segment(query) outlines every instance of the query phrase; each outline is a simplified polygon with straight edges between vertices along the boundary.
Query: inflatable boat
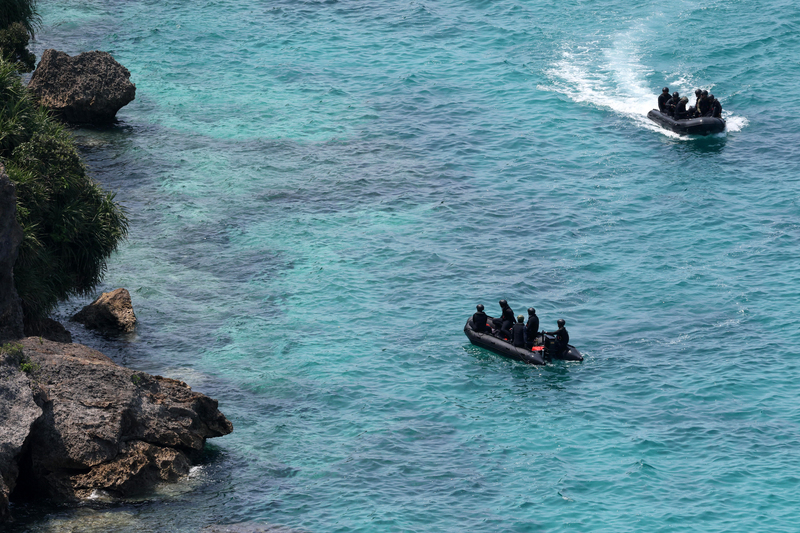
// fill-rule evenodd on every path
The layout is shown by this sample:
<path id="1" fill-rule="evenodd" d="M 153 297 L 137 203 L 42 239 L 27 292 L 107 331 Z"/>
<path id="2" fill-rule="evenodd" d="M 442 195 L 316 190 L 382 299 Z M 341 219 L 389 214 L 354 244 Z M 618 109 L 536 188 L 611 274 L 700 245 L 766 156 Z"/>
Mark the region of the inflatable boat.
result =
<path id="1" fill-rule="evenodd" d="M 647 117 L 662 127 L 669 130 L 682 135 L 707 135 L 717 133 L 724 131 L 726 124 L 723 119 L 711 117 L 703 117 L 687 119 L 676 119 L 654 108 L 648 113 Z"/>
<path id="2" fill-rule="evenodd" d="M 575 347 L 568 344 L 567 349 L 560 353 L 555 348 L 555 338 L 542 332 L 538 334 L 531 349 L 516 347 L 508 341 L 496 337 L 490 333 L 485 333 L 474 331 L 471 316 L 464 327 L 464 332 L 472 344 L 486 349 L 498 354 L 533 365 L 544 365 L 548 360 L 557 359 L 575 361 L 582 361 L 583 357 Z M 488 317 L 488 324 L 492 323 L 492 317 Z"/>

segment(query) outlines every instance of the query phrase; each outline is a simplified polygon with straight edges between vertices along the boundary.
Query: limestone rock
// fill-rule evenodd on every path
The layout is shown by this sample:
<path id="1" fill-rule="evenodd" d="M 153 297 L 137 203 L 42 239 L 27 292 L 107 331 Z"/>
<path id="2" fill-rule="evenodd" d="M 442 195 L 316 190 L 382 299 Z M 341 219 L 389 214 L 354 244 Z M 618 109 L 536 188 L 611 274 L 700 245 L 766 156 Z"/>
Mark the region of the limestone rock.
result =
<path id="1" fill-rule="evenodd" d="M 23 318 L 21 306 L 14 284 L 13 268 L 17 258 L 19 246 L 23 238 L 23 232 L 16 219 L 16 198 L 14 185 L 7 176 L 4 166 L 0 162 L 0 342 L 23 337 Z"/>
<path id="2" fill-rule="evenodd" d="M 88 497 L 98 488 L 119 495 L 127 495 L 139 493 L 160 482 L 174 482 L 189 473 L 190 461 L 184 453 L 173 448 L 160 447 L 141 441 L 131 441 L 120 446 L 120 452 L 112 461 L 94 466 L 89 472 L 72 476 L 71 480 L 76 494 L 80 497 Z"/>
<path id="3" fill-rule="evenodd" d="M 37 96 L 42 104 L 56 113 L 68 122 L 77 123 L 103 124 L 113 122 L 119 109 L 135 99 L 135 85 L 130 82 L 130 72 L 120 64 L 107 52 L 97 51 L 86 52 L 72 57 L 63 52 L 48 48 L 43 54 L 40 62 L 28 86 Z"/>
<path id="4" fill-rule="evenodd" d="M 8 499 L 16 484 L 19 472 L 18 463 L 35 420 L 42 414 L 42 410 L 34 401 L 28 375 L 20 369 L 21 359 L 21 351 L 7 346 L 0 355 L 0 518 L 0 522 L 8 518 Z"/>
<path id="5" fill-rule="evenodd" d="M 88 497 L 94 490 L 103 490 L 114 496 L 124 496 L 150 488 L 155 482 L 174 480 L 188 471 L 189 460 L 203 449 L 206 439 L 231 433 L 232 425 L 218 409 L 217 401 L 195 392 L 183 382 L 131 370 L 117 365 L 101 353 L 79 344 L 62 344 L 36 338 L 22 339 L 24 355 L 34 365 L 31 374 L 35 398 L 43 413 L 34 425 L 30 439 L 30 474 L 25 476 L 30 491 L 64 501 Z"/>
<path id="6" fill-rule="evenodd" d="M 72 320 L 82 323 L 89 328 L 110 331 L 132 332 L 136 322 L 136 318 L 133 309 L 130 294 L 126 289 L 121 288 L 111 292 L 105 293 L 72 317 Z"/>

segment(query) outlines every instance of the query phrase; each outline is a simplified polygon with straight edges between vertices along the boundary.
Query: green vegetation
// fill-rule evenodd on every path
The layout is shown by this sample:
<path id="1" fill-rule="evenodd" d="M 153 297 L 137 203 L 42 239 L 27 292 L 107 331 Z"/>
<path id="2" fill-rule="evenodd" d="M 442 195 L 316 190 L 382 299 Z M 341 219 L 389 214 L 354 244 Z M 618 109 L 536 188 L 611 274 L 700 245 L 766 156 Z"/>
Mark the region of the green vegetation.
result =
<path id="1" fill-rule="evenodd" d="M 23 345 L 19 343 L 8 343 L 6 344 L 0 345 L 0 354 L 6 354 L 19 359 L 19 367 L 22 372 L 29 373 L 34 372 L 40 369 L 40 366 L 36 363 L 32 362 L 28 357 L 24 355 Z"/>
<path id="2" fill-rule="evenodd" d="M 142 377 L 138 374 L 132 374 L 131 376 L 131 380 L 134 385 L 137 386 L 138 386 L 141 381 Z"/>
<path id="3" fill-rule="evenodd" d="M 35 0 L 0 0 L 0 58 L 14 64 L 20 72 L 30 72 L 35 68 L 36 56 L 27 49 L 29 38 L 33 36 L 35 31 L 41 24 L 41 19 L 38 13 Z"/>
<path id="4" fill-rule="evenodd" d="M 29 358 L 23 356 L 20 363 L 20 370 L 25 373 L 29 374 L 33 372 L 38 371 L 40 367 L 37 363 L 33 363 Z"/>
<path id="5" fill-rule="evenodd" d="M 36 4 L 36 0 L 0 0 L 0 29 L 4 29 L 15 23 L 19 23 L 23 26 L 27 33 L 33 36 L 36 30 L 41 24 L 41 19 L 38 13 Z"/>
<path id="6" fill-rule="evenodd" d="M 23 352 L 23 348 L 22 344 L 18 343 L 7 343 L 0 346 L 0 354 L 7 354 L 13 357 L 17 357 L 22 356 Z"/>
<path id="7" fill-rule="evenodd" d="M 5 28 L 0 30 L 0 58 L 15 64 L 16 68 L 21 72 L 30 72 L 35 69 L 36 55 L 27 50 L 29 39 L 29 35 L 24 26 L 20 22 L 16 22 Z"/>
<path id="8" fill-rule="evenodd" d="M 19 78 L 14 64 L 0 60 L 0 159 L 16 187 L 17 199 L 17 219 L 24 231 L 24 238 L 14 270 L 16 288 L 21 299 L 26 322 L 35 322 L 47 316 L 58 302 L 71 296 L 91 294 L 105 272 L 107 259 L 127 233 L 127 220 L 121 208 L 114 200 L 114 195 L 105 192 L 90 178 L 68 131 L 45 110 L 37 105 Z"/>

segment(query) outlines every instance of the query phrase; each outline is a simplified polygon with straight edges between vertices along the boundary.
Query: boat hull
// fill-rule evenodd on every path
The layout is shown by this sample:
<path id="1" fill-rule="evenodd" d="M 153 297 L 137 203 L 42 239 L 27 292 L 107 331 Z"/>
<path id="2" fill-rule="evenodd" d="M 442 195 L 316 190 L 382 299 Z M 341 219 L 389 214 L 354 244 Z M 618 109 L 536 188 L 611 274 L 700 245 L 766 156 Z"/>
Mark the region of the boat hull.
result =
<path id="1" fill-rule="evenodd" d="M 701 117 L 697 118 L 676 120 L 658 110 L 653 109 L 646 115 L 649 119 L 666 129 L 682 135 L 707 135 L 721 132 L 725 130 L 726 123 L 723 119 L 710 117 Z"/>
<path id="2" fill-rule="evenodd" d="M 556 359 L 576 361 L 582 361 L 583 357 L 574 346 L 569 345 L 565 351 L 558 353 L 549 346 L 551 340 L 548 336 L 538 335 L 533 350 L 514 346 L 510 343 L 496 337 L 489 333 L 476 332 L 472 328 L 472 320 L 470 316 L 464 328 L 465 334 L 472 344 L 486 349 L 503 356 L 529 364 L 538 365 L 544 365 L 547 359 Z"/>

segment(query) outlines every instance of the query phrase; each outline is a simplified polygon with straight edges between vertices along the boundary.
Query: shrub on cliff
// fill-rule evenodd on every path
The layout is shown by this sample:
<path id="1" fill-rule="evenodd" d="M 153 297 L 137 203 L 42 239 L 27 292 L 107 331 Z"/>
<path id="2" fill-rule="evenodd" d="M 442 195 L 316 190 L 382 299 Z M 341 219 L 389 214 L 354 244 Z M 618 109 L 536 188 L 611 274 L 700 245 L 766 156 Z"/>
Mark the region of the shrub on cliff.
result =
<path id="1" fill-rule="evenodd" d="M 15 23 L 20 23 L 31 37 L 42 22 L 37 9 L 36 0 L 0 0 L 0 29 L 4 29 Z"/>
<path id="2" fill-rule="evenodd" d="M 33 36 L 35 31 L 41 23 L 36 4 L 36 0 L 0 0 L 0 58 L 16 64 L 17 69 L 22 72 L 30 72 L 35 68 L 36 56 L 27 49 L 29 38 Z"/>
<path id="3" fill-rule="evenodd" d="M 36 55 L 27 50 L 29 39 L 29 35 L 22 23 L 16 22 L 5 28 L 0 30 L 0 58 L 15 64 L 17 69 L 22 72 L 30 72 L 35 69 L 36 59 Z"/>
<path id="4" fill-rule="evenodd" d="M 58 301 L 74 295 L 91 293 L 100 281 L 106 269 L 106 261 L 127 233 L 127 220 L 121 208 L 114 200 L 114 195 L 105 192 L 87 175 L 85 167 L 68 132 L 42 108 L 37 106 L 30 94 L 22 84 L 13 64 L 0 60 L 0 157 L 17 191 L 17 218 L 24 231 L 24 238 L 14 270 L 15 284 L 22 302 L 26 322 L 35 322 L 47 316 Z"/>

